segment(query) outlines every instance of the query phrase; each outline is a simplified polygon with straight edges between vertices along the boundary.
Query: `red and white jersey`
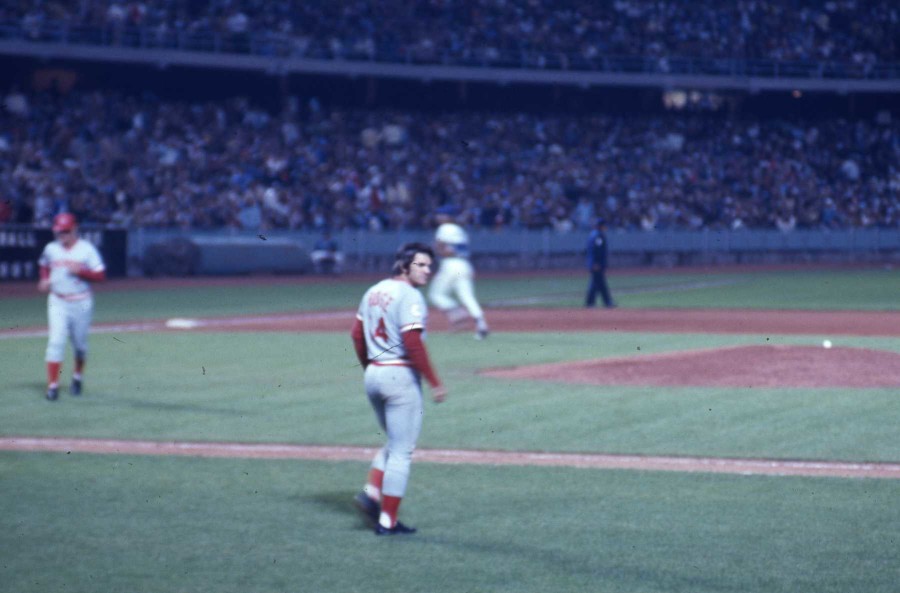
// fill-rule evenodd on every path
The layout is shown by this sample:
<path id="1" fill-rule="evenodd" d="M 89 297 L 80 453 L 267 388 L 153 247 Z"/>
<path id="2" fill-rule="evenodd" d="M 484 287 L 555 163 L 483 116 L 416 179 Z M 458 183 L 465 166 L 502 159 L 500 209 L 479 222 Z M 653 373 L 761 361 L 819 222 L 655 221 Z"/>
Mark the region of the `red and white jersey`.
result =
<path id="1" fill-rule="evenodd" d="M 88 241 L 80 238 L 68 250 L 58 241 L 54 241 L 46 245 L 39 259 L 39 266 L 48 268 L 50 272 L 50 292 L 64 298 L 73 298 L 90 296 L 90 283 L 77 276 L 77 270 L 85 270 L 93 272 L 100 272 L 105 271 L 105 265 L 96 247 Z"/>
<path id="2" fill-rule="evenodd" d="M 403 280 L 385 279 L 371 287 L 364 295 L 358 310 L 357 317 L 362 321 L 367 351 L 368 360 L 377 365 L 408 363 L 407 353 L 403 343 L 402 333 L 412 330 L 425 330 L 427 322 L 428 309 L 424 298 L 419 290 Z"/>

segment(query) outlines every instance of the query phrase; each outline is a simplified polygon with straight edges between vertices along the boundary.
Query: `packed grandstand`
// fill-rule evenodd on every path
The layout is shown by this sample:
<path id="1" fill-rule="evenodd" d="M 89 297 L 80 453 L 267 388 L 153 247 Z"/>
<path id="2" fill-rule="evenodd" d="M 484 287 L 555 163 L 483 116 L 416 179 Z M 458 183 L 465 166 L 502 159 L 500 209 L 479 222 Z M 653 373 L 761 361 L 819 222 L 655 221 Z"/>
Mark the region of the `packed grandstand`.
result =
<path id="1" fill-rule="evenodd" d="M 71 89 L 38 90 L 12 77 L 4 81 L 0 111 L 0 222 L 47 225 L 57 211 L 74 211 L 85 224 L 130 227 L 204 229 L 398 230 L 431 227 L 437 214 L 450 213 L 470 228 L 585 230 L 599 214 L 619 229 L 799 229 L 896 228 L 900 225 L 900 123 L 891 109 L 857 110 L 835 116 L 822 109 L 799 116 L 735 110 L 726 115 L 696 111 L 673 114 L 650 108 L 638 113 L 497 109 L 473 101 L 464 109 L 420 110 L 398 105 L 336 104 L 318 99 L 314 92 L 286 93 L 275 107 L 233 95 L 188 98 L 75 84 Z M 236 51 L 271 52 L 319 58 L 415 60 L 439 64 L 474 63 L 490 68 L 512 60 L 527 68 L 588 66 L 611 56 L 636 56 L 660 68 L 679 57 L 814 62 L 856 77 L 899 64 L 900 9 L 886 1 L 643 2 L 502 1 L 266 2 L 255 0 L 67 3 L 21 0 L 0 6 L 0 40 L 153 45 L 152 41 L 209 35 Z"/>

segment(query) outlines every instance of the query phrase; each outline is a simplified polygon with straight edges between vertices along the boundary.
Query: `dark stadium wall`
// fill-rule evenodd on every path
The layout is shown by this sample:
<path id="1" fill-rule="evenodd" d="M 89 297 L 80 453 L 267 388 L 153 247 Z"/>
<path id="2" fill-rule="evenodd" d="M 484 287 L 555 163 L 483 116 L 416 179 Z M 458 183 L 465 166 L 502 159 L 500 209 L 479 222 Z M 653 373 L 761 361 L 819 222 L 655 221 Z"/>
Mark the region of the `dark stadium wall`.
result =
<path id="1" fill-rule="evenodd" d="M 53 240 L 53 232 L 48 228 L 39 228 L 28 226 L 0 226 L 0 282 L 14 280 L 36 280 L 38 276 L 37 262 L 45 245 Z M 122 277 L 126 276 L 128 241 L 127 231 L 123 229 L 109 229 L 90 227 L 85 227 L 80 230 L 81 237 L 95 245 L 102 255 L 108 277 Z"/>
<path id="2" fill-rule="evenodd" d="M 319 99 L 323 105 L 347 108 L 388 108 L 418 111 L 479 111 L 552 113 L 678 114 L 692 111 L 690 106 L 682 111 L 668 111 L 662 102 L 663 88 L 592 87 L 584 88 L 571 86 L 403 80 L 382 78 L 311 75 L 280 76 L 259 72 L 210 68 L 162 67 L 128 64 L 20 58 L 0 58 L 0 83 L 5 89 L 17 84 L 22 89 L 33 88 L 41 73 L 52 71 L 58 76 L 65 74 L 76 90 L 107 89 L 133 94 L 152 93 L 162 98 L 184 100 L 215 100 L 244 95 L 259 107 L 274 111 L 280 110 L 287 95 Z M 836 117 L 869 118 L 878 111 L 887 110 L 900 117 L 900 105 L 892 94 L 819 92 L 815 93 L 773 92 L 752 93 L 728 91 L 717 94 L 722 101 L 718 110 L 702 110 L 707 117 L 733 117 L 748 116 L 796 118 Z"/>
<path id="3" fill-rule="evenodd" d="M 151 93 L 163 99 L 195 101 L 219 100 L 230 97 L 245 96 L 261 107 L 271 110 L 280 110 L 285 89 L 282 79 L 255 72 L 211 69 L 196 69 L 180 67 L 156 67 L 137 64 L 125 65 L 82 61 L 70 62 L 59 60 L 46 61 L 31 59 L 10 60 L 10 68 L 0 67 L 10 79 L 7 85 L 14 83 L 25 89 L 34 88 L 42 73 L 49 70 L 73 73 L 76 79 L 74 88 L 78 90 L 107 90 L 136 95 Z"/>

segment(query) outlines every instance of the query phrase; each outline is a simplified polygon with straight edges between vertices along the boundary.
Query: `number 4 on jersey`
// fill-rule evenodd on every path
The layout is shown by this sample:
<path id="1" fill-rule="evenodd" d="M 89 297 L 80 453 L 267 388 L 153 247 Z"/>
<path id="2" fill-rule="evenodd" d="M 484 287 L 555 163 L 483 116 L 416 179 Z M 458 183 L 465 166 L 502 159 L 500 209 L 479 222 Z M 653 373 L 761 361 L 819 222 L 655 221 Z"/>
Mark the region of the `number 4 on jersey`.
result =
<path id="1" fill-rule="evenodd" d="M 388 341 L 388 337 L 384 320 L 384 318 L 380 318 L 377 326 L 372 335 L 374 340 L 376 338 L 381 338 L 382 341 L 386 343 Z"/>

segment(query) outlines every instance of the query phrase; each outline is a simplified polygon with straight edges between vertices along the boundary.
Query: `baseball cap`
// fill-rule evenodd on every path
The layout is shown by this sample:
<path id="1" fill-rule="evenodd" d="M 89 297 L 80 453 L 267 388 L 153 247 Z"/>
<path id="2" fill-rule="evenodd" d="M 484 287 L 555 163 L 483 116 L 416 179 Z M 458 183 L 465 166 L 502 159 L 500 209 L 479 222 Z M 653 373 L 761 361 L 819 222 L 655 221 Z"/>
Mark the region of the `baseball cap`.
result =
<path id="1" fill-rule="evenodd" d="M 52 230 L 55 232 L 60 232 L 73 230 L 78 225 L 75 216 L 70 213 L 60 213 L 54 217 Z"/>
<path id="2" fill-rule="evenodd" d="M 598 217 L 595 222 L 595 226 L 599 226 L 607 224 L 605 218 L 601 217 Z"/>

